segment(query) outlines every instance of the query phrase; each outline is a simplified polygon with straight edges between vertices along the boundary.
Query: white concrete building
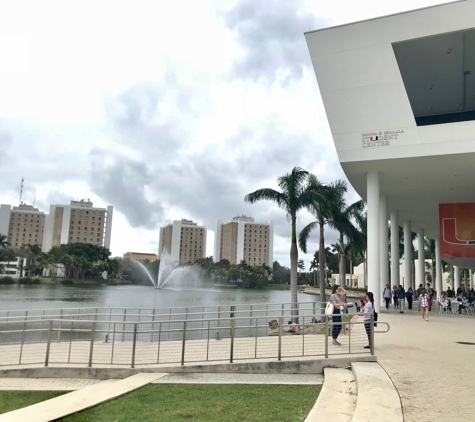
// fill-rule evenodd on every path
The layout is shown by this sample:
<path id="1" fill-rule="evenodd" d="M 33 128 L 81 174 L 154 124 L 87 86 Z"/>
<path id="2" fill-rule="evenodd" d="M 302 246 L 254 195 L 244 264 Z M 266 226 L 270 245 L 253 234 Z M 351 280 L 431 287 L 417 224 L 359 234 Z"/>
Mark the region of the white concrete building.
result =
<path id="1" fill-rule="evenodd" d="M 264 264 L 272 268 L 273 260 L 273 244 L 274 230 L 272 222 L 258 223 L 252 217 L 244 216 L 237 216 L 231 221 L 224 224 L 218 219 L 215 236 L 214 253 L 214 261 L 218 262 L 222 259 L 227 259 L 232 264 L 239 264 L 243 259 L 250 265 L 260 265 Z"/>
<path id="2" fill-rule="evenodd" d="M 88 200 L 83 200 L 79 201 L 71 201 L 69 205 L 51 205 L 49 213 L 46 218 L 43 240 L 42 251 L 47 252 L 54 246 L 76 242 L 83 243 L 89 243 L 110 248 L 112 227 L 113 207 L 101 208 L 93 207 L 93 203 Z"/>
<path id="3" fill-rule="evenodd" d="M 15 278 L 19 278 L 22 272 L 21 268 L 25 268 L 27 264 L 27 258 L 15 257 L 15 259 L 9 262 L 5 261 L 0 261 L 0 277 L 5 277 L 7 276 Z"/>
<path id="4" fill-rule="evenodd" d="M 368 287 L 377 298 L 381 297 L 381 283 L 389 279 L 389 254 L 387 242 L 388 218 L 391 222 L 392 256 L 398 256 L 398 226 L 404 227 L 406 259 L 411 260 L 410 231 L 418 233 L 418 250 L 422 256 L 424 235 L 436 240 L 437 272 L 435 287 L 438 292 L 442 290 L 441 250 L 448 242 L 441 234 L 442 222 L 439 218 L 439 209 L 444 204 L 475 202 L 475 7 L 475 0 L 465 0 L 311 32 L 305 35 L 339 160 L 347 178 L 362 198 L 367 201 L 368 221 Z M 475 268 L 474 218 L 467 217 L 464 233 L 452 227 L 454 242 L 464 244 L 465 252 L 443 255 L 448 262 L 468 268 Z M 391 262 L 391 286 L 399 280 L 399 260 Z M 404 271 L 405 289 L 414 282 L 407 266 Z M 421 275 L 425 272 L 422 258 L 416 270 Z"/>

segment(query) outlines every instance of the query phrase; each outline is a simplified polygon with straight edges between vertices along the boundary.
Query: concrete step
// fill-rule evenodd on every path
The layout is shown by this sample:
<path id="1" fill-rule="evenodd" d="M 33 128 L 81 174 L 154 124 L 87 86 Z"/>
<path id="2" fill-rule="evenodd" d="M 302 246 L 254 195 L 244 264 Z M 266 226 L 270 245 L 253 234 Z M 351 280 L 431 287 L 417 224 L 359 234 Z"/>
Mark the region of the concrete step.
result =
<path id="1" fill-rule="evenodd" d="M 401 402 L 399 394 L 393 383 L 385 371 L 378 363 L 366 362 L 355 362 L 350 364 L 356 381 L 357 395 L 356 405 L 351 422 L 371 422 L 375 421 L 382 422 L 404 422 Z"/>
<path id="2" fill-rule="evenodd" d="M 322 389 L 314 406 L 304 422 L 348 422 L 352 421 L 353 414 L 355 410 L 356 400 L 356 384 L 353 372 L 347 369 L 331 368 L 324 368 L 324 381 Z"/>
<path id="3" fill-rule="evenodd" d="M 109 380 L 42 402 L 20 409 L 0 415 L 0 422 L 46 422 L 53 421 L 73 413 L 78 412 L 123 395 L 141 387 L 166 375 L 166 373 L 140 373 L 121 380 Z"/>

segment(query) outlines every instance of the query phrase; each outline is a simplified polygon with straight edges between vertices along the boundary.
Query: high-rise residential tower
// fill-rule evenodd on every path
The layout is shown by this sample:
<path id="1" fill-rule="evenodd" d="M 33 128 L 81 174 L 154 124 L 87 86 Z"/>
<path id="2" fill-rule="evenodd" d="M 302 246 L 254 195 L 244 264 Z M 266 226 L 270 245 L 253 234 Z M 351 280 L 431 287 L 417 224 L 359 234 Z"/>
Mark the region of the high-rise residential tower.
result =
<path id="1" fill-rule="evenodd" d="M 262 223 L 256 222 L 252 217 L 246 216 L 236 216 L 229 222 L 224 224 L 218 219 L 215 237 L 215 242 L 214 261 L 218 262 L 223 259 L 227 259 L 232 264 L 239 264 L 242 260 L 246 261 L 249 265 L 260 265 L 264 264 L 271 267 L 273 263 L 273 222 Z"/>
<path id="2" fill-rule="evenodd" d="M 46 218 L 42 250 L 47 253 L 54 246 L 71 243 L 90 243 L 99 246 L 103 246 L 110 249 L 113 211 L 113 207 L 109 206 L 107 208 L 97 208 L 93 207 L 93 203 L 88 200 L 83 200 L 79 201 L 71 201 L 69 205 L 50 205 L 50 212 Z"/>
<path id="3" fill-rule="evenodd" d="M 25 244 L 34 244 L 42 246 L 43 235 L 45 220 L 45 213 L 32 206 L 21 203 L 18 207 L 4 204 L 0 205 L 0 234 L 8 235 L 8 241 L 11 246 L 18 248 Z"/>
<path id="4" fill-rule="evenodd" d="M 181 220 L 174 220 L 173 223 L 161 228 L 160 227 L 159 250 L 159 259 L 165 251 L 170 255 L 172 261 L 180 265 L 182 264 L 193 263 L 198 260 L 205 257 L 206 249 L 206 238 L 207 232 L 205 226 L 199 226 L 191 220 L 183 219 Z"/>

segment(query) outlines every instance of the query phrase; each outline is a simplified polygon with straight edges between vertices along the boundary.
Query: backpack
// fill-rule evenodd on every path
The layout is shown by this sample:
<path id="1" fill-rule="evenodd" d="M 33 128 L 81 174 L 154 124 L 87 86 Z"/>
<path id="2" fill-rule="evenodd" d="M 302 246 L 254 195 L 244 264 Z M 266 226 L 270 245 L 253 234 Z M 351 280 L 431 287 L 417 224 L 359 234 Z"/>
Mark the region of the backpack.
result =
<path id="1" fill-rule="evenodd" d="M 378 314 L 374 308 L 374 303 L 372 304 L 373 306 L 373 312 L 374 316 L 373 319 L 374 323 L 374 327 L 377 327 Z"/>

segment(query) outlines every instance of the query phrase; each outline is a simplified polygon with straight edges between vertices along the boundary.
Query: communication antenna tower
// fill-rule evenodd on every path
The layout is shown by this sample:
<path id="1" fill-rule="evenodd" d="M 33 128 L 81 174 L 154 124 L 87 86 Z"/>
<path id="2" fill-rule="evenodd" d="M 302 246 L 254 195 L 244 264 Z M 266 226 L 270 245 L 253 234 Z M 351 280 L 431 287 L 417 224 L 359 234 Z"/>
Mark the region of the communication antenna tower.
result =
<path id="1" fill-rule="evenodd" d="M 22 205 L 22 198 L 23 190 L 24 178 L 22 178 L 21 181 L 20 196 L 20 201 L 19 205 Z"/>

